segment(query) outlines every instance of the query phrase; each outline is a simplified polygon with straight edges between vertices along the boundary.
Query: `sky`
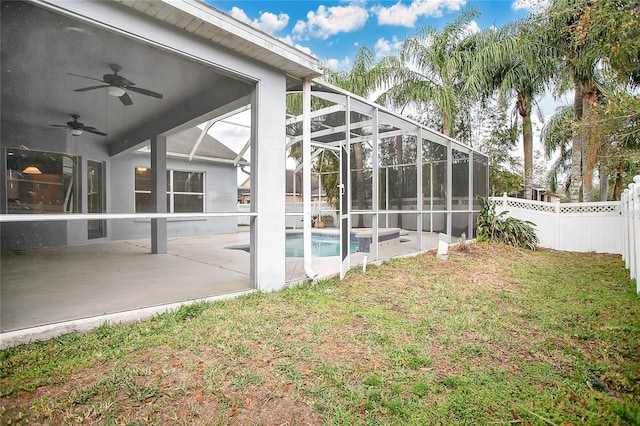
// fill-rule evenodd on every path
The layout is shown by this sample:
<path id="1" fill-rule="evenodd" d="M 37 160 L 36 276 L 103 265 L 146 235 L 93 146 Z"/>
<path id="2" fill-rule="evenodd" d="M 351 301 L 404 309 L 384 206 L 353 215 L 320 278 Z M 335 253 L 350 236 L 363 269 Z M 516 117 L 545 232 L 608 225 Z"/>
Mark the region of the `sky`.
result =
<path id="1" fill-rule="evenodd" d="M 270 1 L 262 0 L 205 0 L 208 4 L 285 42 L 320 59 L 325 65 L 335 69 L 348 69 L 355 54 L 361 46 L 366 46 L 375 52 L 378 57 L 396 53 L 401 42 L 416 33 L 418 29 L 428 26 L 440 28 L 452 21 L 466 8 L 474 8 L 481 13 L 472 23 L 473 29 L 484 29 L 494 26 L 499 27 L 507 23 L 527 16 L 540 0 L 344 0 L 325 1 L 307 0 Z"/>
<path id="2" fill-rule="evenodd" d="M 428 26 L 440 29 L 457 18 L 464 8 L 474 8 L 480 13 L 471 23 L 471 30 L 482 30 L 494 26 L 498 27 L 525 17 L 534 10 L 547 4 L 548 0 L 337 0 L 330 1 L 314 0 L 205 0 L 208 4 L 225 13 L 318 58 L 324 65 L 337 70 L 351 68 L 353 58 L 360 47 L 365 46 L 373 50 L 378 58 L 397 53 L 403 40 L 415 34 L 417 30 Z M 224 123 L 219 123 L 209 133 L 236 151 L 246 142 L 248 131 L 235 128 Z M 537 100 L 544 118 L 550 117 L 559 103 L 549 95 Z M 539 136 L 542 124 L 534 112 L 532 119 L 534 130 L 534 149 L 541 149 Z M 248 112 L 245 117 L 237 117 L 241 121 L 248 121 Z M 235 131 L 238 139 L 235 143 L 231 133 Z M 239 182 L 245 179 L 246 175 L 239 174 Z M 523 156 L 518 147 L 514 154 Z"/>

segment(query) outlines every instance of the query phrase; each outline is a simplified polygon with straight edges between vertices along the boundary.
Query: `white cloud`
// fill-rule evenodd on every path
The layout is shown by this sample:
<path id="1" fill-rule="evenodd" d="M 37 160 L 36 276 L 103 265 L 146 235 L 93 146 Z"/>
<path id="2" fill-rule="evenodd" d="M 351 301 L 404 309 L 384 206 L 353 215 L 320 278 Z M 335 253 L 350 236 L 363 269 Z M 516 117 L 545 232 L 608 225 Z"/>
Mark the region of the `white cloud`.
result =
<path id="1" fill-rule="evenodd" d="M 350 69 L 351 65 L 350 57 L 346 57 L 341 60 L 333 58 L 328 59 L 323 61 L 324 66 L 330 69 L 335 71 L 346 70 Z"/>
<path id="2" fill-rule="evenodd" d="M 398 40 L 396 36 L 393 36 L 391 42 L 383 37 L 379 38 L 375 44 L 374 49 L 376 57 L 383 57 L 396 52 L 401 48 L 402 42 Z"/>
<path id="3" fill-rule="evenodd" d="M 343 32 L 350 32 L 362 28 L 369 16 L 367 10 L 360 6 L 352 5 L 327 7 L 321 4 L 316 11 L 308 11 L 306 21 L 299 20 L 295 25 L 293 30 L 294 38 L 299 39 L 309 37 L 322 39 L 326 39 L 330 36 Z"/>
<path id="4" fill-rule="evenodd" d="M 462 30 L 463 36 L 467 37 L 480 32 L 481 31 L 479 26 L 475 20 L 473 20 L 467 24 Z"/>
<path id="5" fill-rule="evenodd" d="M 439 17 L 446 11 L 458 11 L 466 4 L 466 0 L 413 0 L 408 6 L 400 1 L 389 7 L 377 7 L 372 10 L 378 16 L 378 24 L 383 25 L 396 25 L 408 27 L 414 27 L 417 19 L 422 16 L 427 17 Z"/>
<path id="6" fill-rule="evenodd" d="M 381 7 L 375 10 L 378 17 L 378 24 L 383 25 L 398 25 L 408 27 L 414 27 L 417 16 L 412 12 L 410 7 L 399 2 L 391 7 Z"/>
<path id="7" fill-rule="evenodd" d="M 297 49 L 302 51 L 310 55 L 314 56 L 310 48 L 306 46 L 303 46 L 299 44 L 295 43 L 290 35 L 288 35 L 284 37 L 279 37 L 279 41 L 280 40 L 296 48 Z"/>
<path id="8" fill-rule="evenodd" d="M 530 12 L 538 12 L 542 11 L 547 8 L 550 4 L 550 0 L 514 0 L 511 6 L 512 10 L 526 10 Z"/>
<path id="9" fill-rule="evenodd" d="M 235 6 L 231 10 L 230 15 L 235 18 L 270 34 L 272 34 L 283 29 L 288 25 L 289 17 L 287 14 L 281 13 L 277 15 L 270 12 L 263 12 L 258 19 L 251 20 L 242 9 Z"/>

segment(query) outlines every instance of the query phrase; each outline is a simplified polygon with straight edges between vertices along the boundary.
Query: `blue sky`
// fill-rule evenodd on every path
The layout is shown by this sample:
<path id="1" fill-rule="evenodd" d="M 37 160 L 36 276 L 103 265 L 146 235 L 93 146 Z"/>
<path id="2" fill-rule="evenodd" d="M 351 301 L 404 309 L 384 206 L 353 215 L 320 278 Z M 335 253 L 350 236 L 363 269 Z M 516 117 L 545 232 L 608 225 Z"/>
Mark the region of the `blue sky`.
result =
<path id="1" fill-rule="evenodd" d="M 484 29 L 494 25 L 499 26 L 526 16 L 534 5 L 542 0 L 397 0 L 393 1 L 379 0 L 326 1 L 306 0 L 271 1 L 261 0 L 206 0 L 207 3 L 228 14 L 317 57 L 332 68 L 349 68 L 351 59 L 359 48 L 364 45 L 375 51 L 379 57 L 396 52 L 400 43 L 419 29 L 426 26 L 442 27 L 456 18 L 463 8 L 476 8 L 480 13 L 473 23 L 474 28 Z"/>
<path id="2" fill-rule="evenodd" d="M 481 13 L 472 23 L 472 29 L 480 30 L 495 26 L 499 27 L 505 24 L 525 17 L 533 10 L 548 5 L 549 0 L 337 0 L 330 1 L 303 0 L 204 0 L 210 5 L 283 41 L 317 57 L 326 65 L 335 69 L 350 69 L 353 57 L 361 46 L 366 46 L 373 50 L 378 57 L 395 53 L 403 40 L 415 34 L 418 29 L 427 26 L 441 28 L 456 19 L 463 8 L 474 8 Z M 222 123 L 210 132 L 219 140 L 227 142 L 232 149 L 243 146 L 248 135 L 235 135 L 230 125 Z M 537 100 L 543 116 L 548 119 L 558 104 L 549 94 Z M 534 135 L 534 149 L 541 149 L 539 138 L 542 123 L 535 112 L 532 116 Z M 522 155 L 520 146 L 514 154 Z M 242 175 L 239 182 L 247 177 Z"/>

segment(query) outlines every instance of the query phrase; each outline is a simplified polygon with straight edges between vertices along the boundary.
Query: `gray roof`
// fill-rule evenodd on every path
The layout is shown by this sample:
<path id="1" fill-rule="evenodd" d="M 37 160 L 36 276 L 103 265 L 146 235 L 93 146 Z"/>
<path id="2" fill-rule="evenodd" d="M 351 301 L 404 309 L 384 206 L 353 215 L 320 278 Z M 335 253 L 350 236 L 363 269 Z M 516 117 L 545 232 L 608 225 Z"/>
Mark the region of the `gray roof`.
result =
<path id="1" fill-rule="evenodd" d="M 206 134 L 194 154 L 193 158 L 199 160 L 230 163 L 236 159 L 237 155 L 235 152 L 210 135 Z M 188 159 L 202 132 L 199 128 L 192 128 L 181 132 L 167 136 L 167 157 L 182 158 Z M 137 150 L 138 153 L 150 153 L 150 145 L 148 144 Z M 242 156 L 237 163 L 241 165 L 247 165 L 248 163 Z"/>
<path id="2" fill-rule="evenodd" d="M 197 128 L 192 128 L 185 131 L 171 135 L 167 139 L 167 152 L 177 154 L 190 154 L 202 131 Z M 216 159 L 234 160 L 238 154 L 210 135 L 206 134 L 199 146 L 195 154 L 200 157 L 206 157 Z"/>

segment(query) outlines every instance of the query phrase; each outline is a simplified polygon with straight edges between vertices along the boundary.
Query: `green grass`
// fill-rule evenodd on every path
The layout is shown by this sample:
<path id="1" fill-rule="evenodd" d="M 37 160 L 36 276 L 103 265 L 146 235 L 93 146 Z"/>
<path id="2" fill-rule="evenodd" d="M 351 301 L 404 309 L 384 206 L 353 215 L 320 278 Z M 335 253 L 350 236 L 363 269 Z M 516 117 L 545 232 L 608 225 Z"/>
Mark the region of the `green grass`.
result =
<path id="1" fill-rule="evenodd" d="M 88 334 L 73 334 L 0 352 L 1 423 L 38 423 L 247 424 L 498 424 L 640 424 L 640 300 L 618 256 L 521 250 L 492 244 L 472 244 L 469 252 L 452 252 L 449 262 L 435 260 L 433 254 L 390 261 L 367 269 L 366 275 L 354 269 L 344 281 L 330 280 L 267 294 L 257 293 L 214 304 L 200 303 L 132 325 L 104 325 Z"/>

